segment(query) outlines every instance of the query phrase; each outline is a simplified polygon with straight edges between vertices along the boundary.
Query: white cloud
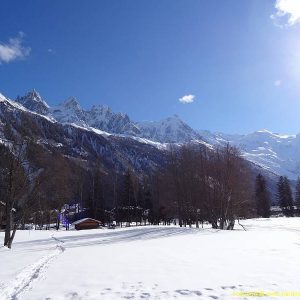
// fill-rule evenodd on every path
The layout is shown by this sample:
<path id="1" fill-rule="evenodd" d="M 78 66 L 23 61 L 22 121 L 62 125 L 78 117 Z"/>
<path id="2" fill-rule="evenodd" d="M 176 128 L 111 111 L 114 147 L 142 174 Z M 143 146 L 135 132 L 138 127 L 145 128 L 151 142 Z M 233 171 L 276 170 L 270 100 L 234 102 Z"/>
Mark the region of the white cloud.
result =
<path id="1" fill-rule="evenodd" d="M 277 9 L 276 13 L 271 15 L 271 19 L 273 19 L 276 25 L 283 26 L 292 26 L 299 22 L 300 20 L 300 1 L 298 0 L 276 0 L 275 5 L 276 11 Z"/>
<path id="2" fill-rule="evenodd" d="M 277 87 L 282 85 L 282 80 L 279 79 L 274 81 L 274 86 L 276 86 Z"/>
<path id="3" fill-rule="evenodd" d="M 14 60 L 18 59 L 23 58 L 29 55 L 31 50 L 29 47 L 25 47 L 22 45 L 24 34 L 25 33 L 19 32 L 18 36 L 14 38 L 10 38 L 8 42 L 6 43 L 0 43 L 0 64 L 3 62 L 8 63 Z"/>
<path id="4" fill-rule="evenodd" d="M 191 94 L 189 95 L 185 95 L 180 98 L 179 99 L 180 102 L 184 104 L 188 104 L 194 102 L 195 96 L 196 95 L 191 95 Z"/>

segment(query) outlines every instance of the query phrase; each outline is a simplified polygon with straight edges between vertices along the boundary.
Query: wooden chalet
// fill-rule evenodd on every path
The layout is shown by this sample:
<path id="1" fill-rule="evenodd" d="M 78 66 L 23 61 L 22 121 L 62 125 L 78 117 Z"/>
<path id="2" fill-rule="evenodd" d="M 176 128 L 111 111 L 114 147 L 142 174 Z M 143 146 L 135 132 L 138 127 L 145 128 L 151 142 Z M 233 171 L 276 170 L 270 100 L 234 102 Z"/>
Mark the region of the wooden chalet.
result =
<path id="1" fill-rule="evenodd" d="M 100 221 L 90 218 L 85 218 L 78 220 L 74 222 L 73 221 L 73 226 L 74 224 L 76 230 L 93 229 L 99 228 L 101 223 Z"/>

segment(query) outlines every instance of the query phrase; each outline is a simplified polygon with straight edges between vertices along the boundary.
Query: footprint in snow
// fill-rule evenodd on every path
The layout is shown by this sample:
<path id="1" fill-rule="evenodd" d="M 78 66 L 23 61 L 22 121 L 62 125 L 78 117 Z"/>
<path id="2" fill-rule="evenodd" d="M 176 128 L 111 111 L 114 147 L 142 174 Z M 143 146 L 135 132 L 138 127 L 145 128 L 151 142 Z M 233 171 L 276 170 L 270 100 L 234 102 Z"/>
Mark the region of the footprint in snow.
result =
<path id="1" fill-rule="evenodd" d="M 226 289 L 236 289 L 236 286 L 222 286 L 221 288 L 225 290 Z"/>
<path id="2" fill-rule="evenodd" d="M 186 289 L 181 289 L 183 290 L 175 290 L 175 292 L 181 294 L 179 295 L 184 295 L 184 296 L 192 294 L 191 293 L 191 291 Z"/>

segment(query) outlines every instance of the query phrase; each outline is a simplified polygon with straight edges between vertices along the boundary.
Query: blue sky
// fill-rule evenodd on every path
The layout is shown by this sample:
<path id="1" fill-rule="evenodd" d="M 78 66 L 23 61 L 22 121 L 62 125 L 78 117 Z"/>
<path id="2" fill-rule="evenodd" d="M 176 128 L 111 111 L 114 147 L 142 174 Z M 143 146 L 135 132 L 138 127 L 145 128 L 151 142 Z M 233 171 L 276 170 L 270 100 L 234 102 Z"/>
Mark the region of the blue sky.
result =
<path id="1" fill-rule="evenodd" d="M 2 0 L 0 12 L 0 92 L 9 97 L 14 98 L 32 88 L 36 88 L 50 105 L 57 104 L 69 96 L 76 96 L 84 108 L 97 104 L 107 104 L 114 110 L 128 113 L 133 120 L 157 120 L 176 113 L 193 128 L 232 133 L 246 133 L 264 128 L 275 132 L 290 133 L 300 133 L 300 22 L 300 0 L 294 0 L 125 0 L 91 0 L 87 1 L 67 0 L 28 0 L 24 1 Z"/>

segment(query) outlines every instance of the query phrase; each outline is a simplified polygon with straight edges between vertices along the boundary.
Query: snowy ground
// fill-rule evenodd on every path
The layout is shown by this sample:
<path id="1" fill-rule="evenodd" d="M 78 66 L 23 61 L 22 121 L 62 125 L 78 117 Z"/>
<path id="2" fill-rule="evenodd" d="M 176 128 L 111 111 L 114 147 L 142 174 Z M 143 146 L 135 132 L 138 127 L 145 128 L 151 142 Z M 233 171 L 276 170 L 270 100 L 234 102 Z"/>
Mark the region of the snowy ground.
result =
<path id="1" fill-rule="evenodd" d="M 252 298 L 232 296 L 235 291 L 251 291 L 280 292 L 300 290 L 300 218 L 278 218 L 268 219 L 247 220 L 242 222 L 248 230 L 221 231 L 209 229 L 195 229 L 172 227 L 142 227 L 111 230 L 102 229 L 85 231 L 47 231 L 18 231 L 12 250 L 0 247 L 0 299 L 74 299 L 224 299 L 248 299 Z"/>

